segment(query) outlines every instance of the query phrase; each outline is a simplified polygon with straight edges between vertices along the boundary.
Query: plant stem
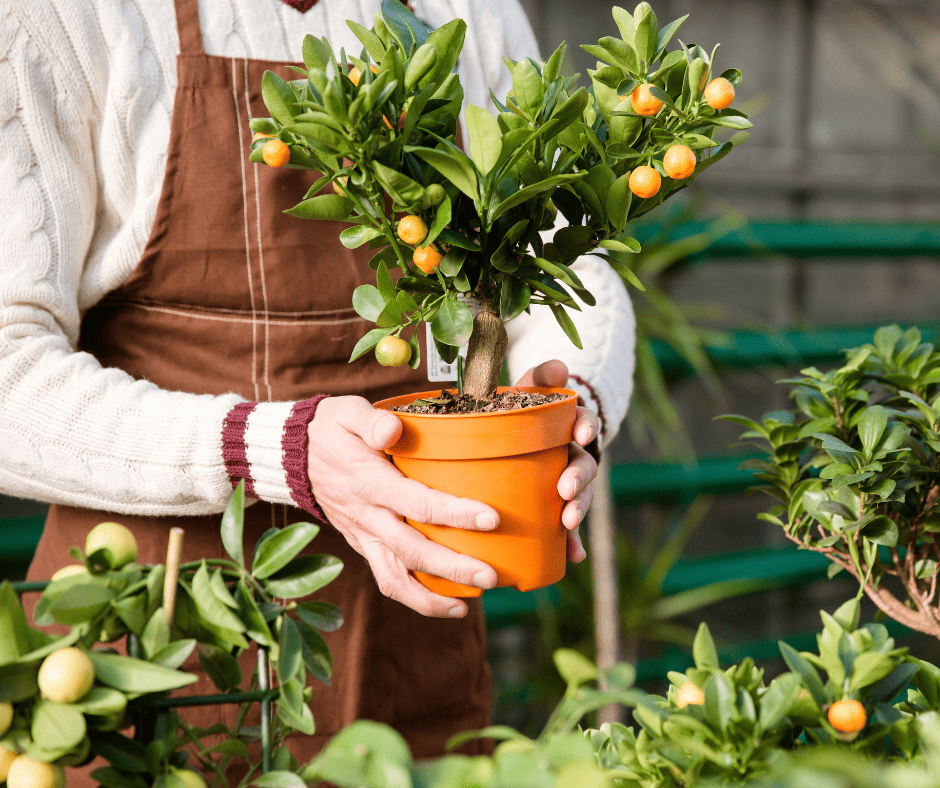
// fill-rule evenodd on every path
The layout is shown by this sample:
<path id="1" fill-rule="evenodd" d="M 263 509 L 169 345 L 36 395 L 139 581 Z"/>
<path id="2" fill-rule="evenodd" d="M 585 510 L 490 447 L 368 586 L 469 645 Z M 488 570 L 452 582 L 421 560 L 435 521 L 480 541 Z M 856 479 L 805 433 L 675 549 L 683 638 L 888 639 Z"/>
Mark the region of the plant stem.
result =
<path id="1" fill-rule="evenodd" d="M 508 338 L 504 324 L 497 311 L 494 310 L 490 302 L 484 302 L 481 310 L 474 319 L 472 332 L 468 347 L 467 358 L 464 367 L 464 392 L 476 399 L 485 399 L 496 392 L 499 377 L 508 347 Z"/>

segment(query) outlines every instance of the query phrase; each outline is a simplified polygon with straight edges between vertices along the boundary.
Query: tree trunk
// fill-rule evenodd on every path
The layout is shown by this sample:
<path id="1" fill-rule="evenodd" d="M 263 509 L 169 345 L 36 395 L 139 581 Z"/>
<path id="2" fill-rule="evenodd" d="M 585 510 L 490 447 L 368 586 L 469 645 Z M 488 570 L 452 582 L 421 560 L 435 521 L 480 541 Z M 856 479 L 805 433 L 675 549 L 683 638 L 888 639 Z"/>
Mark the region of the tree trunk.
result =
<path id="1" fill-rule="evenodd" d="M 502 320 L 489 304 L 484 304 L 483 308 L 474 318 L 472 335 L 469 341 L 467 356 L 464 368 L 463 392 L 477 399 L 484 399 L 495 393 L 508 347 L 508 337 Z"/>

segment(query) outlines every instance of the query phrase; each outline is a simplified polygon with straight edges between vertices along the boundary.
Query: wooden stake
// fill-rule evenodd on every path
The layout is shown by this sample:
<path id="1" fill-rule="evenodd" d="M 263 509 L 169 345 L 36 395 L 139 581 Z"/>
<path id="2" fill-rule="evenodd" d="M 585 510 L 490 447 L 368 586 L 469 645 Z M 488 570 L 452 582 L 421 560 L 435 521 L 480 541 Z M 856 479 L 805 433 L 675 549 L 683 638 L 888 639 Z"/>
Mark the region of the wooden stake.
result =
<path id="1" fill-rule="evenodd" d="M 172 627 L 174 615 L 183 539 L 184 535 L 184 529 L 174 526 L 170 531 L 169 536 L 163 594 L 163 607 L 168 627 Z"/>

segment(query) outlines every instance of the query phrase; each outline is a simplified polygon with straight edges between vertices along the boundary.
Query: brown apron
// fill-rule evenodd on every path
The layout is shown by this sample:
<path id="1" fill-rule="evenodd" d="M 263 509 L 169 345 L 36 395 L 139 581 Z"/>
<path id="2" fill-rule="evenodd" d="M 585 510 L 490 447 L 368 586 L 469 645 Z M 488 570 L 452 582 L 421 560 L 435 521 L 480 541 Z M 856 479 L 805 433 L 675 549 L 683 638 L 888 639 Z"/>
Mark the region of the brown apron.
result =
<path id="1" fill-rule="evenodd" d="M 165 389 L 216 395 L 233 392 L 253 401 L 294 401 L 320 393 L 361 395 L 373 400 L 427 387 L 425 364 L 418 370 L 380 367 L 369 354 L 353 364 L 346 363 L 353 347 L 369 327 L 349 306 L 353 288 L 372 279 L 368 250 L 349 251 L 337 241 L 341 223 L 303 221 L 281 213 L 300 200 L 316 176 L 301 170 L 276 170 L 249 162 L 249 117 L 267 114 L 261 96 L 262 74 L 268 68 L 289 79 L 297 76 L 283 64 L 206 55 L 203 50 L 196 0 L 175 0 L 181 54 L 165 177 L 154 226 L 141 260 L 128 281 L 89 311 L 83 319 L 79 349 L 93 354 L 105 367 L 116 367 Z M 390 723 L 407 738 L 416 757 L 438 756 L 452 733 L 486 725 L 491 697 L 480 602 L 471 600 L 469 616 L 462 620 L 429 619 L 381 595 L 364 559 L 329 525 L 311 544 L 312 551 L 337 555 L 345 564 L 339 578 L 313 597 L 340 606 L 346 621 L 337 632 L 325 635 L 334 659 L 332 687 L 312 682 L 315 736 L 292 738 L 290 746 L 302 764 L 342 727 L 360 717 Z M 146 517 L 52 505 L 28 578 L 43 579 L 69 561 L 68 547 L 82 544 L 89 529 L 102 520 L 124 522 L 137 535 L 140 563 L 163 563 L 171 526 L 185 528 L 184 560 L 223 555 L 219 517 Z M 265 529 L 311 518 L 302 510 L 259 502 L 246 509 L 245 537 L 250 549 Z M 199 725 L 233 717 L 231 706 L 200 709 Z M 189 691 L 199 694 L 215 691 L 205 675 Z"/>

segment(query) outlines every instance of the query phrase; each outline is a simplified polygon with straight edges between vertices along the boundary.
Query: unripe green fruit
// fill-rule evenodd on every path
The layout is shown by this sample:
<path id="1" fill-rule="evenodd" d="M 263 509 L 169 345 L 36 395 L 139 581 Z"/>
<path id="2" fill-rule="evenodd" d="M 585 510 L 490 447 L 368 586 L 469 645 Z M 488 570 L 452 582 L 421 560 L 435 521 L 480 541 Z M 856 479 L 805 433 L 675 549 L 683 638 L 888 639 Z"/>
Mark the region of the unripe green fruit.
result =
<path id="1" fill-rule="evenodd" d="M 118 569 L 136 560 L 137 556 L 137 545 L 136 540 L 130 530 L 123 525 L 115 522 L 104 522 L 96 526 L 90 531 L 86 540 L 85 551 L 86 556 L 90 556 L 100 550 L 104 562 L 109 569 Z"/>

